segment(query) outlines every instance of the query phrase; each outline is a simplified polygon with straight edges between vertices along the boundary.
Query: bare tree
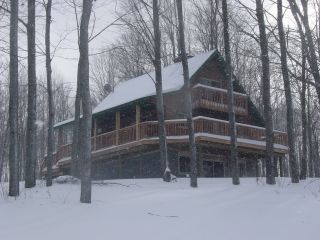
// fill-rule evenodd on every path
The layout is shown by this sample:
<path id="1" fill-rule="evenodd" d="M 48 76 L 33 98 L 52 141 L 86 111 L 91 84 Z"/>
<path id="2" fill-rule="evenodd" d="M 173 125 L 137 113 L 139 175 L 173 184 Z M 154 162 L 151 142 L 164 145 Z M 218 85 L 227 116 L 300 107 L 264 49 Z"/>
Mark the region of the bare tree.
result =
<path id="1" fill-rule="evenodd" d="M 262 67 L 262 82 L 263 88 L 262 92 L 263 102 L 263 107 L 266 129 L 266 180 L 267 184 L 275 184 L 274 168 L 273 138 L 273 129 L 272 110 L 271 106 L 270 85 L 270 70 L 269 59 L 268 46 L 268 42 L 266 34 L 266 28 L 265 24 L 264 17 L 263 5 L 261 0 L 256 0 L 256 13 L 258 21 L 260 36 L 261 59 Z"/>
<path id="2" fill-rule="evenodd" d="M 54 139 L 54 133 L 53 129 L 54 121 L 54 110 L 53 101 L 52 82 L 52 78 L 51 57 L 51 53 L 50 44 L 51 40 L 50 36 L 51 22 L 51 16 L 52 0 L 48 0 L 46 5 L 45 3 L 46 17 L 46 25 L 45 36 L 46 58 L 46 66 L 47 84 L 48 106 L 48 126 L 47 149 L 47 165 L 46 163 L 47 168 L 46 185 L 48 186 L 52 186 L 52 166 L 53 161 Z"/>
<path id="3" fill-rule="evenodd" d="M 311 92 L 310 85 L 311 84 L 307 85 L 307 133 L 308 141 L 309 149 L 308 147 L 309 152 L 308 163 L 308 176 L 310 177 L 314 177 L 314 149 L 312 136 L 313 134 L 312 128 L 313 122 L 311 106 Z"/>
<path id="4" fill-rule="evenodd" d="M 277 0 L 278 15 L 277 19 L 280 44 L 281 56 L 281 63 L 282 75 L 284 86 L 286 102 L 287 116 L 286 115 L 287 123 L 287 128 L 289 148 L 289 156 L 291 175 L 291 180 L 294 184 L 299 182 L 299 176 L 298 165 L 296 157 L 295 148 L 294 122 L 293 110 L 293 106 L 291 90 L 291 86 L 288 69 L 287 58 L 287 47 L 285 34 L 283 24 L 282 0 Z"/>
<path id="5" fill-rule="evenodd" d="M 301 38 L 301 42 L 302 40 L 305 48 L 308 49 L 307 54 L 307 58 L 314 80 L 316 84 L 315 87 L 318 96 L 318 100 L 320 104 L 320 75 L 315 45 L 313 36 L 309 21 L 308 9 L 308 5 L 309 1 L 307 0 L 301 0 L 302 10 L 299 7 L 296 1 L 297 0 L 288 0 L 292 14 L 293 15 L 298 27 Z"/>
<path id="6" fill-rule="evenodd" d="M 230 46 L 229 37 L 228 9 L 227 0 L 222 0 L 222 8 L 224 36 L 225 55 L 226 61 L 226 68 L 225 72 L 227 80 L 228 94 L 228 105 L 229 123 L 230 135 L 231 147 L 230 145 L 232 172 L 232 181 L 234 185 L 240 184 L 239 175 L 238 164 L 237 141 L 236 134 L 237 136 L 236 128 L 236 124 L 234 106 L 233 84 L 232 81 L 232 67 Z"/>
<path id="7" fill-rule="evenodd" d="M 187 57 L 185 45 L 184 28 L 183 12 L 182 7 L 182 0 L 176 0 L 178 17 L 179 41 L 182 64 L 183 70 L 184 81 L 185 103 L 185 109 L 187 121 L 187 125 L 189 134 L 190 156 L 191 156 L 190 161 L 191 166 L 190 183 L 191 187 L 197 187 L 197 164 L 196 147 L 194 131 L 194 125 L 192 117 L 192 102 L 190 81 L 189 74 L 188 62 Z"/>
<path id="8" fill-rule="evenodd" d="M 131 18 L 123 19 L 123 20 L 130 30 L 134 32 L 132 36 L 138 35 L 137 39 L 143 44 L 143 50 L 148 61 L 152 64 L 155 69 L 155 79 L 152 79 L 154 82 L 156 90 L 157 112 L 157 117 L 159 125 L 159 144 L 161 172 L 164 181 L 171 181 L 171 172 L 167 151 L 166 131 L 164 115 L 163 95 L 162 90 L 161 51 L 161 44 L 162 42 L 160 26 L 160 7 L 158 1 L 154 0 L 152 6 L 145 1 L 137 0 L 130 0 L 128 7 L 132 9 Z M 143 73 L 148 72 L 144 65 L 139 67 L 144 70 Z M 152 22 L 152 26 L 148 23 Z M 151 7 L 153 11 L 150 11 Z M 137 46 L 134 46 L 135 49 Z"/>
<path id="9" fill-rule="evenodd" d="M 159 133 L 160 155 L 160 159 L 162 167 L 163 176 L 163 180 L 167 182 L 171 182 L 171 172 L 168 159 L 167 148 L 166 133 L 166 129 L 164 115 L 163 95 L 162 90 L 162 81 L 161 58 L 161 35 L 159 23 L 159 8 L 157 0 L 153 0 L 153 18 L 154 40 L 154 59 L 155 75 L 155 79 L 157 106 L 157 114 L 159 126 Z"/>
<path id="10" fill-rule="evenodd" d="M 307 175 L 307 125 L 306 104 L 306 85 L 307 87 L 306 78 L 306 58 L 305 54 L 302 54 L 302 70 L 301 77 L 302 87 L 300 97 L 301 113 L 301 117 L 302 137 L 302 147 L 301 162 L 300 179 L 302 180 L 306 179 Z M 306 50 L 304 49 L 301 51 L 303 52 Z"/>
<path id="11" fill-rule="evenodd" d="M 36 7 L 35 0 L 28 0 L 28 22 L 27 27 L 28 49 L 28 110 L 27 108 L 28 116 L 27 120 L 26 147 L 26 162 L 25 185 L 26 188 L 33 188 L 36 184 L 36 129 L 37 131 L 36 122 L 36 88 L 37 84 L 36 77 L 36 61 L 35 38 L 35 9 Z"/>
<path id="12" fill-rule="evenodd" d="M 19 196 L 19 172 L 18 149 L 18 12 L 19 0 L 13 0 L 9 2 L 11 7 L 10 24 L 10 85 L 9 89 L 10 93 L 9 110 L 9 126 L 10 130 L 9 159 L 10 172 L 9 191 L 9 196 Z"/>
<path id="13" fill-rule="evenodd" d="M 73 137 L 72 143 L 71 158 L 71 175 L 77 177 L 81 177 L 80 168 L 80 150 L 81 152 L 80 143 L 80 117 L 81 111 L 80 113 L 81 97 L 81 90 L 82 86 L 80 80 L 81 82 L 81 74 L 82 68 L 81 70 L 80 60 L 82 60 L 80 55 L 78 64 L 77 77 L 77 85 L 75 102 L 74 107 L 75 108 L 74 112 L 73 133 L 72 137 Z M 77 13 L 76 4 L 74 0 L 71 2 L 74 2 L 73 3 L 76 20 L 77 27 L 78 41 L 78 46 L 80 54 L 81 54 L 80 37 L 80 32 Z"/>
<path id="14" fill-rule="evenodd" d="M 78 74 L 76 95 L 74 107 L 75 107 L 74 114 L 73 130 L 73 134 L 71 157 L 72 164 L 71 165 L 71 175 L 77 177 L 79 177 L 80 173 L 79 152 L 80 154 L 79 136 L 80 126 L 80 107 L 81 99 L 80 90 L 81 88 L 79 79 L 80 73 L 81 75 L 80 70 L 81 70 L 79 64 L 78 65 Z M 79 48 L 80 50 L 80 46 L 79 44 Z"/>
<path id="15" fill-rule="evenodd" d="M 118 81 L 118 63 L 116 57 L 117 57 L 113 50 L 114 49 L 106 49 L 104 53 L 98 55 L 93 58 L 90 64 L 90 78 L 95 87 L 92 88 L 92 92 L 96 100 L 100 101 L 106 97 L 109 93 L 113 91 Z"/>
<path id="16" fill-rule="evenodd" d="M 163 5 L 163 10 L 161 11 L 162 15 L 163 23 L 163 27 L 162 32 L 167 36 L 169 40 L 169 44 L 171 52 L 169 51 L 167 55 L 170 55 L 172 59 L 175 59 L 177 55 L 177 20 L 175 4 L 175 0 L 163 0 L 165 1 L 161 1 L 162 7 Z M 167 57 L 163 58 L 166 59 L 166 58 Z"/>
<path id="17" fill-rule="evenodd" d="M 80 175 L 81 179 L 81 192 L 80 201 L 83 203 L 91 203 L 91 137 L 92 117 L 91 100 L 90 96 L 89 79 L 89 37 L 88 30 L 92 7 L 92 0 L 83 0 L 82 13 L 80 25 L 79 46 L 79 52 L 80 54 L 78 66 L 78 81 L 79 93 L 83 112 L 83 116 L 80 122 L 79 135 L 79 143 L 80 147 L 79 156 L 79 161 L 81 165 Z"/>
<path id="18" fill-rule="evenodd" d="M 194 25 L 193 35 L 201 45 L 201 46 L 204 51 L 208 51 L 214 49 L 219 49 L 220 45 L 219 40 L 222 40 L 221 33 L 221 20 L 219 17 L 219 1 L 215 0 L 191 0 L 193 8 L 192 10 L 192 14 L 194 21 L 190 24 Z"/>

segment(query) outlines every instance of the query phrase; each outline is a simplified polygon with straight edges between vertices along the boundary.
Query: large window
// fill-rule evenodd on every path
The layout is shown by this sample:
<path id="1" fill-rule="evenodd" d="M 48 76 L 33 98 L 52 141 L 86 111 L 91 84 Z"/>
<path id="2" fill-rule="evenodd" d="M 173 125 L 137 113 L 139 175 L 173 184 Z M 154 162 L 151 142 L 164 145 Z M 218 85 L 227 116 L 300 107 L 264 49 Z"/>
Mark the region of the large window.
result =
<path id="1" fill-rule="evenodd" d="M 191 172 L 190 163 L 190 158 L 185 156 L 180 156 L 179 159 L 179 172 L 182 173 L 189 173 Z"/>

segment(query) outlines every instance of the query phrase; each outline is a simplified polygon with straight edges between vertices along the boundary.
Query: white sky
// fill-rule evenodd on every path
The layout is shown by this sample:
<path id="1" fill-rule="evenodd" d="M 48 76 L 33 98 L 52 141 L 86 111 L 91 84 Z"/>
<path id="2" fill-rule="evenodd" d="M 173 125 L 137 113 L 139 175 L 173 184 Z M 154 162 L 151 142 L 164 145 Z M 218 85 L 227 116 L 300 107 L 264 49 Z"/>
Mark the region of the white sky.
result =
<path id="1" fill-rule="evenodd" d="M 54 71 L 62 75 L 65 82 L 70 82 L 74 84 L 76 81 L 77 71 L 78 55 L 77 36 L 75 15 L 72 8 L 68 7 L 64 4 L 65 7 L 61 8 L 59 4 L 53 9 L 52 18 L 53 18 L 52 27 L 52 39 L 55 45 L 59 42 L 61 38 L 65 38 L 62 42 L 52 62 Z M 99 0 L 94 2 L 94 11 L 91 16 L 91 20 L 95 19 L 95 26 L 93 35 L 115 20 L 117 16 L 115 12 L 117 0 Z M 106 46 L 116 39 L 117 34 L 116 27 L 110 27 L 92 41 L 90 43 L 90 53 L 98 52 L 101 48 Z M 81 15 L 80 11 L 78 16 L 80 20 Z"/>
<path id="2" fill-rule="evenodd" d="M 52 52 L 56 45 L 61 41 L 52 63 L 53 63 L 53 70 L 55 74 L 61 75 L 65 83 L 75 86 L 77 73 L 78 53 L 77 38 L 76 23 L 74 9 L 65 2 L 71 2 L 71 0 L 55 0 L 52 12 L 52 27 L 51 31 L 52 39 Z M 94 4 L 91 20 L 96 19 L 95 24 L 94 33 L 93 35 L 112 22 L 118 17 L 119 5 L 124 0 L 96 0 Z M 109 28 L 96 38 L 90 42 L 90 53 L 94 53 L 99 52 L 102 48 L 107 46 L 116 40 L 120 33 L 117 25 Z M 45 14 L 42 7 L 39 5 L 37 9 L 38 17 L 36 22 L 37 26 L 37 42 L 40 48 L 44 49 L 44 18 Z M 37 63 L 38 76 L 45 74 L 45 60 L 44 56 L 38 56 Z M 253 9 L 255 9 L 255 0 L 241 0 L 245 5 L 249 6 Z M 19 34 L 20 42 L 20 46 L 26 46 L 26 33 Z M 265 7 L 276 15 L 276 7 L 269 8 L 271 0 L 265 0 Z M 23 13 L 26 13 L 27 5 L 22 3 L 20 7 L 21 16 L 23 19 Z M 285 24 L 295 24 L 291 21 L 287 20 Z M 78 10 L 78 17 L 81 18 L 80 7 Z M 289 9 L 287 12 L 287 16 L 291 16 Z M 315 11 L 310 7 L 310 13 Z M 21 55 L 26 55 L 26 52 L 21 52 Z M 284 4 L 288 4 L 286 0 L 283 0 Z M 80 4 L 81 4 L 81 0 L 76 0 Z"/>
<path id="3" fill-rule="evenodd" d="M 64 82 L 74 87 L 76 82 L 78 57 L 78 52 L 76 24 L 74 9 L 66 4 L 64 0 L 60 0 L 56 1 L 53 1 L 51 31 L 51 41 L 52 43 L 51 50 L 53 54 L 55 48 L 57 49 L 52 62 L 53 72 L 62 77 Z M 93 36 L 106 26 L 113 22 L 117 17 L 117 0 L 98 0 L 94 2 L 93 12 L 91 16 L 91 24 L 90 31 L 92 31 L 93 22 L 95 18 L 95 26 L 93 32 Z M 100 35 L 90 42 L 90 53 L 94 53 L 99 52 L 102 48 L 107 46 L 113 42 L 117 37 L 118 33 L 116 26 L 112 26 L 106 30 Z M 37 27 L 36 39 L 38 47 L 37 52 L 44 48 L 45 18 L 45 13 L 42 6 L 37 6 L 37 12 L 36 29 Z M 38 53 L 37 58 L 37 71 L 38 77 L 45 74 L 45 57 Z M 26 48 L 26 33 L 19 33 L 19 44 L 22 48 Z M 20 15 L 22 19 L 27 8 L 26 4 L 20 6 Z M 26 56 L 26 51 L 20 51 L 20 56 Z M 78 10 L 78 17 L 80 22 L 81 12 L 80 7 Z M 55 47 L 60 44 L 58 48 Z"/>

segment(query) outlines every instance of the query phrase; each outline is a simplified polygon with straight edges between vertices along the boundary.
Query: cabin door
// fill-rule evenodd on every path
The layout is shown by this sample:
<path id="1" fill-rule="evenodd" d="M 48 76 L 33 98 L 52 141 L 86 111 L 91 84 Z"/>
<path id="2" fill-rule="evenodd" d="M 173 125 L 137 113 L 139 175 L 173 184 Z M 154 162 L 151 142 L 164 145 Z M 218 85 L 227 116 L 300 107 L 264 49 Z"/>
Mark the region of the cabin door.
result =
<path id="1" fill-rule="evenodd" d="M 213 163 L 215 162 L 211 161 L 205 161 L 207 160 L 203 161 L 203 176 L 206 177 L 213 177 Z"/>
<path id="2" fill-rule="evenodd" d="M 214 162 L 214 169 L 213 167 L 214 172 L 214 174 L 213 172 L 214 177 L 220 178 L 224 177 L 224 163 L 222 162 Z"/>

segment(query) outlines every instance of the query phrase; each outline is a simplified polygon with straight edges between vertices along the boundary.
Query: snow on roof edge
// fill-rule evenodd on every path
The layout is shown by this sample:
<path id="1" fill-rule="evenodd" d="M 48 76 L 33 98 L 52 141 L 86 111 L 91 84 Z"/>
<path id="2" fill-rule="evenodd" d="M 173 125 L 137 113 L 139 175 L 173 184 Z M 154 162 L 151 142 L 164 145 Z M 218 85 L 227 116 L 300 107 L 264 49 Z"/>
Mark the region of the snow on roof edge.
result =
<path id="1" fill-rule="evenodd" d="M 74 117 L 67 119 L 63 121 L 57 123 L 52 127 L 56 128 L 61 126 L 64 125 L 68 124 L 74 121 Z"/>

